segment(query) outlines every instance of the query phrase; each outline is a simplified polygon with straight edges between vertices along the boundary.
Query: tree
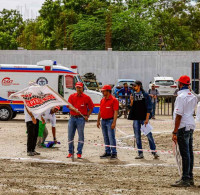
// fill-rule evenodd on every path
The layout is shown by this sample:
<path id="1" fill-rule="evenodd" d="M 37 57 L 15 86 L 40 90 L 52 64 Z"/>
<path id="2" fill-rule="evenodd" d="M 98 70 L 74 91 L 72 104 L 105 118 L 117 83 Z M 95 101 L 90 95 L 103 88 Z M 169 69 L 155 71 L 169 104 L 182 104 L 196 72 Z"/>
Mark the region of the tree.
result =
<path id="1" fill-rule="evenodd" d="M 2 9 L 4 10 L 0 12 L 0 49 L 17 49 L 17 37 L 20 35 L 22 26 L 23 26 L 23 21 L 22 17 L 17 10 L 10 10 Z"/>

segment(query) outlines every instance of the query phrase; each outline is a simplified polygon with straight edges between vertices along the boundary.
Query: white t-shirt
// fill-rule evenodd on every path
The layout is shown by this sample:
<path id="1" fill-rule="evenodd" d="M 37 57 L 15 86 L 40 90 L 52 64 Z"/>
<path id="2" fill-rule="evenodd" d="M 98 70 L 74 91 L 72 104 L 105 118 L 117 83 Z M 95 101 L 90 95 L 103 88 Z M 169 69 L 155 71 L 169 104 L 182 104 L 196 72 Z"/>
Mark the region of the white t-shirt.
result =
<path id="1" fill-rule="evenodd" d="M 52 127 L 56 127 L 56 118 L 55 113 L 51 114 L 51 112 L 50 114 L 51 108 L 47 110 L 43 113 L 42 114 L 41 116 L 43 117 L 46 123 L 49 122 L 51 123 Z"/>
<path id="2" fill-rule="evenodd" d="M 195 129 L 195 121 L 193 116 L 195 111 L 195 109 L 197 105 L 198 100 L 196 96 L 195 95 L 191 93 L 189 89 L 184 89 L 186 90 L 180 90 L 178 93 L 178 97 L 176 98 L 174 112 L 174 121 L 175 119 L 177 114 L 182 116 L 181 121 L 179 128 L 179 129 L 182 128 L 186 127 L 186 130 Z"/>
<path id="3" fill-rule="evenodd" d="M 32 121 L 32 119 L 30 115 L 28 113 L 25 107 L 24 107 L 25 121 L 26 122 Z M 35 119 L 39 119 L 41 117 L 38 115 L 36 115 L 32 113 Z"/>

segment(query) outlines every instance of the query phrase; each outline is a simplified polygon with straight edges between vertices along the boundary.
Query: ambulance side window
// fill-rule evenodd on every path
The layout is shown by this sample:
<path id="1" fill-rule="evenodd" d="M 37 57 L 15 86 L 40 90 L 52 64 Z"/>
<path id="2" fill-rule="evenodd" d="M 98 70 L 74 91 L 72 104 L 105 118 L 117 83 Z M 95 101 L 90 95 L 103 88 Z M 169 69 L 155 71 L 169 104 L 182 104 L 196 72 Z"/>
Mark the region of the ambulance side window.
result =
<path id="1" fill-rule="evenodd" d="M 64 96 L 64 91 L 63 78 L 64 78 L 61 74 L 58 78 L 58 92 L 63 98 Z"/>
<path id="2" fill-rule="evenodd" d="M 66 88 L 73 89 L 75 89 L 75 83 L 77 82 L 77 78 L 71 75 L 66 75 L 65 78 L 65 84 Z"/>

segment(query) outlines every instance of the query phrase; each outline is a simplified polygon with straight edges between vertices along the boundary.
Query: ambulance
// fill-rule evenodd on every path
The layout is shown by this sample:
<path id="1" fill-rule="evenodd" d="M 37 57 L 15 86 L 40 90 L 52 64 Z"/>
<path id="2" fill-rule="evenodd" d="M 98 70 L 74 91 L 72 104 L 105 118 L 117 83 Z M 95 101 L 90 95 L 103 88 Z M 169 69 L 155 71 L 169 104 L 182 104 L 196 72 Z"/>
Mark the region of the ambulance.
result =
<path id="1" fill-rule="evenodd" d="M 80 81 L 84 83 L 79 75 L 77 70 L 77 66 L 72 66 L 69 68 L 63 66 L 59 64 L 55 61 L 49 60 L 44 60 L 37 63 L 37 65 L 22 65 L 16 64 L 18 65 L 8 64 L 0 64 L 0 120 L 5 121 L 15 118 L 18 113 L 24 113 L 24 106 L 23 102 L 19 99 L 10 99 L 9 96 L 14 93 L 19 91 L 29 86 L 29 82 L 35 82 L 42 86 L 48 84 L 52 89 L 58 93 L 67 100 L 70 95 L 76 92 L 75 87 L 76 82 Z M 93 101 L 95 106 L 93 112 L 95 114 L 99 112 L 99 105 L 102 98 L 102 94 L 98 92 L 89 90 L 84 84 L 84 93 L 91 97 Z M 69 113 L 67 106 L 62 106 L 62 113 L 65 114 Z"/>

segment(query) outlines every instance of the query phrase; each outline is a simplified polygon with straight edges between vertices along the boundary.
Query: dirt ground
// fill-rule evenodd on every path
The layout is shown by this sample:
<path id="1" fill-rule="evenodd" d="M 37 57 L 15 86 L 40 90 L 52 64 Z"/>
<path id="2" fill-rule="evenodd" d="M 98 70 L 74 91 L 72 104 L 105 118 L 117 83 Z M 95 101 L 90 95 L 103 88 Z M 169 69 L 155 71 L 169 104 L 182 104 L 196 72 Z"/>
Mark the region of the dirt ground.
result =
<path id="1" fill-rule="evenodd" d="M 200 155 L 195 154 L 195 164 L 194 173 L 196 186 L 188 188 L 173 188 L 169 186 L 179 178 L 178 172 L 173 154 L 159 152 L 160 157 L 158 160 L 154 160 L 150 152 L 144 152 L 145 159 L 141 160 L 135 160 L 136 153 L 133 149 L 134 145 L 133 136 L 132 122 L 122 118 L 118 120 L 116 135 L 118 146 L 123 148 L 118 148 L 118 160 L 103 160 L 98 157 L 104 152 L 103 141 L 101 130 L 97 129 L 95 120 L 97 116 L 92 116 L 90 122 L 87 123 L 85 129 L 85 143 L 83 153 L 83 159 L 79 160 L 75 159 L 73 163 L 71 159 L 66 158 L 67 152 L 67 134 L 68 116 L 58 116 L 57 127 L 57 139 L 62 143 L 51 149 L 41 148 L 37 148 L 37 152 L 41 152 L 41 156 L 28 157 L 26 154 L 26 129 L 22 114 L 15 119 L 8 122 L 0 122 L 0 149 L 0 194 L 109 194 L 107 195 L 119 194 L 200 194 L 200 188 L 197 187 L 200 185 Z M 157 150 L 172 151 L 171 132 L 173 128 L 173 122 L 170 117 L 158 117 L 150 122 L 153 127 L 153 134 L 157 146 Z M 200 124 L 197 124 L 196 130 L 194 134 L 194 151 L 200 151 Z M 143 145 L 143 149 L 149 149 L 147 138 L 142 135 Z M 48 123 L 49 135 L 48 140 L 52 140 L 51 128 Z"/>

